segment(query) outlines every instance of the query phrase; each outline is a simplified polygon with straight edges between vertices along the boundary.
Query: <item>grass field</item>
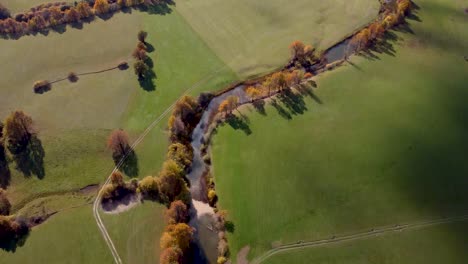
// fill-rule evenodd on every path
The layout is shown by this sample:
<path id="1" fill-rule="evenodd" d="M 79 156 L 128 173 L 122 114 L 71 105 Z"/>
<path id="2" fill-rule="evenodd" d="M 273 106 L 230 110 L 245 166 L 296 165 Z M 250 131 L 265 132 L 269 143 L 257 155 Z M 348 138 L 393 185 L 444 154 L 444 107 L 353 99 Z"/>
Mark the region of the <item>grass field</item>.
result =
<path id="1" fill-rule="evenodd" d="M 0 251 L 0 257 L 4 263 L 112 263 L 113 259 L 103 239 L 92 215 L 91 205 L 73 209 L 67 210 L 53 216 L 49 220 L 33 229 L 24 246 L 17 248 L 16 252 L 10 252 Z M 162 232 L 163 225 L 162 206 L 154 203 L 147 203 L 128 212 L 117 215 L 103 215 L 103 219 L 124 263 L 156 263 L 159 256 L 159 238 Z"/>
<path id="2" fill-rule="evenodd" d="M 325 49 L 376 17 L 380 3 L 376 0 L 343 1 L 335 0 L 327 1 L 313 0 L 302 0 L 290 1 L 280 0 L 258 1 L 240 0 L 236 1 L 194 0 L 177 2 L 177 9 L 194 29 L 206 42 L 213 51 L 228 65 L 241 76 L 245 77 L 266 72 L 282 66 L 286 63 L 290 55 L 287 47 L 293 41 L 298 39 L 311 44 L 320 49 Z"/>
<path id="3" fill-rule="evenodd" d="M 41 180 L 35 177 L 26 178 L 10 164 L 12 179 L 7 191 L 13 206 L 13 211 L 25 215 L 37 214 L 43 207 L 52 210 L 60 210 L 79 203 L 82 199 L 73 199 L 68 192 L 90 184 L 103 182 L 113 167 L 111 155 L 105 148 L 106 138 L 112 129 L 125 128 L 134 139 L 185 91 L 193 86 L 189 93 L 195 95 L 205 90 L 216 90 L 238 78 L 209 49 L 176 12 L 162 16 L 133 11 L 132 14 L 117 14 L 108 21 L 98 20 L 89 24 L 84 24 L 82 29 L 67 28 L 65 33 L 50 32 L 48 36 L 39 35 L 12 40 L 0 40 L 0 59 L 9 63 L 3 63 L 0 67 L 3 74 L 0 80 L 0 116 L 5 117 L 14 109 L 21 109 L 31 115 L 37 126 L 44 150 L 45 177 Z M 24 247 L 19 248 L 15 254 L 0 252 L 10 263 L 29 263 L 33 258 L 56 264 L 64 260 L 67 252 L 79 247 L 71 263 L 94 263 L 93 258 L 100 254 L 97 263 L 111 262 L 107 247 L 99 234 L 90 207 L 61 212 L 42 225 L 33 230 Z M 115 239 L 123 258 L 142 263 L 154 263 L 159 250 L 160 224 L 162 207 L 152 203 L 127 214 L 105 217 L 110 234 Z M 69 71 L 86 72 L 116 66 L 121 60 L 128 60 L 137 43 L 136 34 L 141 28 L 149 32 L 148 42 L 156 49 L 150 55 L 155 65 L 154 70 L 157 76 L 154 91 L 145 91 L 139 85 L 132 68 L 125 71 L 116 70 L 96 75 L 83 76 L 77 83 L 62 82 L 54 84 L 51 91 L 42 95 L 32 93 L 32 83 L 39 79 L 53 79 L 66 76 Z M 139 176 L 143 177 L 157 172 L 163 160 L 168 142 L 165 130 L 167 119 L 163 119 L 150 133 L 137 149 Z M 150 228 L 138 229 L 137 222 L 151 222 Z M 57 241 L 45 243 L 40 239 L 48 234 Z M 126 251 L 128 240 L 135 245 L 132 255 Z M 82 242 L 86 236 L 93 236 L 91 243 Z M 63 251 L 56 255 L 48 256 L 45 252 L 55 253 L 55 249 Z M 65 228 L 73 228 L 74 232 L 64 235 Z M 58 246 L 60 239 L 77 241 L 64 243 Z M 47 245 L 54 250 L 42 250 Z M 145 234 L 148 239 L 140 239 Z M 83 252 L 89 246 L 89 252 Z"/>
<path id="4" fill-rule="evenodd" d="M 338 263 L 361 264 L 379 263 L 420 264 L 459 263 L 465 263 L 468 258 L 468 253 L 466 250 L 466 238 L 462 235 L 455 237 L 446 230 L 451 229 L 460 231 L 460 234 L 468 232 L 467 225 L 459 223 L 446 226 L 440 226 L 424 229 L 378 237 L 363 241 L 357 241 L 311 249 L 299 250 L 277 255 L 263 263 L 276 264 L 289 263 L 304 264 L 308 263 L 327 264 Z"/>
<path id="5" fill-rule="evenodd" d="M 395 55 L 377 54 L 377 59 L 354 57 L 351 64 L 319 77 L 315 94 L 322 104 L 308 97 L 304 99 L 306 105 L 297 104 L 295 113 L 283 103 L 283 110 L 290 113 L 292 119 L 287 119 L 271 106 L 266 106 L 266 116 L 250 108 L 241 110 L 247 116 L 252 134 L 248 135 L 227 125 L 221 128 L 214 139 L 213 162 L 221 208 L 227 209 L 236 227 L 234 234 L 229 236 L 233 256 L 243 247 L 248 245 L 252 248 L 249 258 L 257 256 L 275 244 L 328 237 L 334 234 L 350 232 L 395 223 L 413 221 L 445 215 L 459 214 L 468 212 L 467 178 L 468 170 L 465 152 L 468 146 L 468 108 L 465 101 L 468 95 L 467 78 L 468 64 L 463 58 L 468 47 L 468 31 L 462 1 L 429 0 L 416 2 L 421 8 L 417 15 L 421 22 L 409 20 L 413 33 L 395 33 L 401 39 L 393 43 Z M 459 233 L 450 231 L 446 237 L 457 238 Z"/>

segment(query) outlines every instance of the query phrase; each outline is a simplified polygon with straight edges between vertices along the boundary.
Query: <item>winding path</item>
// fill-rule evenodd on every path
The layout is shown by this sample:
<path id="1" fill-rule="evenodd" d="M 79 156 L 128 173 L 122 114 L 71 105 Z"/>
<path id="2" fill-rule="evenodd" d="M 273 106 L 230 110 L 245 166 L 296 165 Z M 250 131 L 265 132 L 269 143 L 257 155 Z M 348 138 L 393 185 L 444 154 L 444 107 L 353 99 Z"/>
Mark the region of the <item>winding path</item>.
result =
<path id="1" fill-rule="evenodd" d="M 111 179 L 111 175 L 119 169 L 122 165 L 126 159 L 127 155 L 125 155 L 114 168 L 100 189 L 93 204 L 93 215 L 99 228 L 102 235 L 106 243 L 110 250 L 116 264 L 123 264 L 122 260 L 103 222 L 99 213 L 100 202 L 102 197 L 102 190 L 105 185 L 110 183 Z M 209 74 L 204 78 L 199 81 L 183 92 L 183 94 L 160 115 L 150 124 L 136 140 L 132 143 L 131 148 L 135 149 L 158 123 L 171 112 L 174 107 L 179 100 L 188 93 L 213 77 L 227 66 L 224 66 Z"/>
<path id="2" fill-rule="evenodd" d="M 300 249 L 318 247 L 345 242 L 358 240 L 369 239 L 379 235 L 383 235 L 391 233 L 406 231 L 425 228 L 437 225 L 447 224 L 457 222 L 468 221 L 468 215 L 462 215 L 464 216 L 453 217 L 434 220 L 430 220 L 422 222 L 410 224 L 397 225 L 375 229 L 366 232 L 362 232 L 349 235 L 332 237 L 328 239 L 317 240 L 313 241 L 301 241 L 296 243 L 283 245 L 268 251 L 251 262 L 253 264 L 259 264 L 263 262 L 274 255 L 288 251 Z"/>

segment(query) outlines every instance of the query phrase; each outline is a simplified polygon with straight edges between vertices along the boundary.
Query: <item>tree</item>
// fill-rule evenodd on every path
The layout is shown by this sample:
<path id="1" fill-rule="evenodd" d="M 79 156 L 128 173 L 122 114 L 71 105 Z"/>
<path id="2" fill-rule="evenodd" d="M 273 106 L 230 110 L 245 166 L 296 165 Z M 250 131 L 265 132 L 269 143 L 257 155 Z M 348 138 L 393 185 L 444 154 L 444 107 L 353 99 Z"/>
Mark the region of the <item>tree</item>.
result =
<path id="1" fill-rule="evenodd" d="M 108 12 L 109 10 L 109 5 L 108 0 L 96 0 L 93 7 L 96 13 L 99 14 L 104 14 Z"/>
<path id="2" fill-rule="evenodd" d="M 166 222 L 169 224 L 185 223 L 187 222 L 189 218 L 189 214 L 187 206 L 181 201 L 179 200 L 175 200 L 177 201 L 172 202 L 168 210 L 166 210 L 165 215 Z"/>
<path id="3" fill-rule="evenodd" d="M 142 60 L 138 60 L 134 63 L 134 67 L 135 73 L 138 77 L 140 79 L 144 78 L 149 72 L 150 68 L 149 70 L 148 64 L 147 66 Z"/>
<path id="4" fill-rule="evenodd" d="M 168 225 L 165 232 L 164 232 L 160 242 L 162 250 L 163 249 L 174 247 L 180 248 L 184 252 L 189 248 L 192 237 L 194 231 L 191 227 L 184 223 L 181 223 L 173 225 Z"/>
<path id="5" fill-rule="evenodd" d="M 355 46 L 357 50 L 361 50 L 368 47 L 368 46 L 370 42 L 370 30 L 366 28 L 365 28 L 358 33 L 352 38 L 351 43 Z"/>
<path id="6" fill-rule="evenodd" d="M 24 150 L 29 143 L 32 137 L 36 132 L 33 128 L 33 122 L 31 117 L 27 115 L 22 111 L 16 111 L 10 114 L 10 115 L 5 121 L 3 135 L 4 133 L 4 139 L 8 148 L 12 154 L 17 154 Z"/>
<path id="7" fill-rule="evenodd" d="M 170 145 L 168 149 L 167 158 L 174 160 L 181 168 L 185 170 L 191 166 L 192 164 L 193 152 L 192 148 L 180 143 L 174 143 Z"/>
<path id="8" fill-rule="evenodd" d="M 39 93 L 41 94 L 50 90 L 51 88 L 51 83 L 49 81 L 45 80 L 39 80 L 41 81 L 36 81 L 33 86 L 33 90 L 35 93 Z"/>
<path id="9" fill-rule="evenodd" d="M 373 22 L 369 27 L 370 38 L 373 39 L 375 39 L 383 37 L 384 33 L 385 33 L 385 29 L 383 25 L 382 24 L 378 22 Z"/>
<path id="10" fill-rule="evenodd" d="M 128 135 L 124 130 L 120 129 L 116 130 L 114 130 L 110 135 L 107 142 L 107 146 L 112 152 L 112 154 L 115 162 L 119 160 L 126 154 L 131 150 L 131 148 L 129 144 L 129 139 Z"/>
<path id="11" fill-rule="evenodd" d="M 226 112 L 230 114 L 231 114 L 234 109 L 238 106 L 239 102 L 239 97 L 232 95 L 228 97 L 223 101 L 221 102 L 218 108 L 218 111 L 222 112 Z"/>
<path id="12" fill-rule="evenodd" d="M 141 43 L 146 43 L 146 39 L 148 34 L 146 31 L 140 30 L 138 33 L 137 37 L 139 41 L 143 42 Z"/>
<path id="13" fill-rule="evenodd" d="M 250 97 L 252 102 L 254 101 L 254 99 L 261 95 L 261 91 L 254 86 L 249 86 L 248 88 L 247 86 L 246 92 L 249 97 Z"/>
<path id="14" fill-rule="evenodd" d="M 116 171 L 111 174 L 111 183 L 115 186 L 123 186 L 124 184 L 124 179 L 122 173 L 120 171 Z"/>
<path id="15" fill-rule="evenodd" d="M 275 91 L 276 89 L 280 90 L 280 91 L 284 89 L 287 85 L 284 73 L 282 72 L 277 72 L 271 75 L 271 86 Z"/>
<path id="16" fill-rule="evenodd" d="M 132 56 L 136 59 L 142 61 L 146 60 L 147 58 L 146 50 L 139 47 L 138 47 L 133 51 Z"/>
<path id="17" fill-rule="evenodd" d="M 65 18 L 66 22 L 70 23 L 79 22 L 81 18 L 81 16 L 79 12 L 73 7 L 65 11 Z"/>
<path id="18" fill-rule="evenodd" d="M 89 17 L 93 15 L 92 9 L 89 5 L 88 2 L 84 1 L 81 1 L 77 4 L 76 8 L 77 10 L 80 14 L 81 18 L 85 18 Z"/>
<path id="19" fill-rule="evenodd" d="M 74 72 L 70 72 L 67 77 L 70 82 L 74 82 L 78 81 L 78 75 Z"/>
<path id="20" fill-rule="evenodd" d="M 179 198 L 185 198 L 185 196 L 188 191 L 186 184 L 183 178 L 183 172 L 181 168 L 172 160 L 168 160 L 164 162 L 162 170 L 159 174 L 158 181 L 159 189 L 161 200 L 168 204 L 175 200 Z"/>
<path id="21" fill-rule="evenodd" d="M 296 59 L 301 60 L 304 56 L 304 52 L 305 44 L 300 41 L 296 40 L 290 44 L 289 48 L 291 52 L 292 59 Z"/>
<path id="22" fill-rule="evenodd" d="M 160 264 L 175 264 L 182 263 L 183 255 L 183 253 L 181 249 L 177 247 L 168 247 L 163 250 L 160 255 Z"/>
<path id="23" fill-rule="evenodd" d="M 138 188 L 143 196 L 154 199 L 158 198 L 159 190 L 158 184 L 156 179 L 152 176 L 147 176 L 140 181 L 138 185 Z"/>

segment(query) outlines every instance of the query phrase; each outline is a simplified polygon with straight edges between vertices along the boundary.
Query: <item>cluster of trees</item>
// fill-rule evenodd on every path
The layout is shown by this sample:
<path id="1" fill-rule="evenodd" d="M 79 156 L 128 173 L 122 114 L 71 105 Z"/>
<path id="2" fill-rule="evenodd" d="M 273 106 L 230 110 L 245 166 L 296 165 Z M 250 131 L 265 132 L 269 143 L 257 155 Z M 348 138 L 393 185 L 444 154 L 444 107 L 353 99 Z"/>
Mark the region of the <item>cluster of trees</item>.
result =
<path id="1" fill-rule="evenodd" d="M 374 44 L 380 39 L 384 36 L 385 31 L 399 24 L 404 22 L 405 15 L 408 15 L 411 10 L 412 4 L 410 0 L 394 0 L 390 1 L 385 1 L 383 5 L 385 9 L 380 18 L 356 34 L 355 34 L 350 43 L 353 47 L 353 49 L 358 51 L 363 50 L 369 47 Z"/>
<path id="2" fill-rule="evenodd" d="M 135 49 L 132 54 L 132 56 L 137 60 L 134 64 L 134 68 L 135 72 L 139 79 L 143 79 L 148 77 L 150 75 L 151 71 L 150 65 L 149 58 L 147 54 L 148 49 L 146 43 L 147 32 L 143 31 L 139 31 L 138 35 L 137 36 L 139 41 L 136 48 Z"/>
<path id="3" fill-rule="evenodd" d="M 165 1 L 157 0 L 84 0 L 77 2 L 76 0 L 72 5 L 65 2 L 59 2 L 43 4 L 30 9 L 29 11 L 11 16 L 10 11 L 0 4 L 0 34 L 16 36 L 19 36 L 40 31 L 63 24 L 80 23 L 82 20 L 95 18 L 93 16 L 117 12 L 123 8 L 147 4 L 157 4 Z"/>
<path id="4" fill-rule="evenodd" d="M 130 194 L 135 194 L 137 190 L 138 186 L 138 180 L 134 179 L 130 180 L 129 182 L 125 182 L 123 175 L 120 171 L 115 171 L 111 176 L 111 182 L 102 188 L 102 202 L 110 202 L 117 201 L 126 196 Z"/>
<path id="5" fill-rule="evenodd" d="M 187 223 L 189 219 L 188 207 L 182 201 L 173 201 L 165 214 L 167 223 L 165 230 L 160 240 L 160 246 L 162 251 L 160 257 L 160 264 L 188 263 L 189 259 L 187 257 L 194 231 Z"/>
<path id="6" fill-rule="evenodd" d="M 316 54 L 316 49 L 310 45 L 306 45 L 302 42 L 298 40 L 296 40 L 290 44 L 289 48 L 291 52 L 291 64 L 293 64 L 297 66 L 298 67 L 302 67 L 307 68 L 319 61 L 321 56 Z"/>
<path id="7" fill-rule="evenodd" d="M 178 142 L 190 148 L 191 133 L 200 120 L 202 111 L 201 102 L 203 98 L 199 96 L 198 101 L 193 98 L 189 96 L 183 96 L 176 104 L 174 110 L 170 118 L 168 124 L 170 132 L 170 139 L 172 143 Z"/>

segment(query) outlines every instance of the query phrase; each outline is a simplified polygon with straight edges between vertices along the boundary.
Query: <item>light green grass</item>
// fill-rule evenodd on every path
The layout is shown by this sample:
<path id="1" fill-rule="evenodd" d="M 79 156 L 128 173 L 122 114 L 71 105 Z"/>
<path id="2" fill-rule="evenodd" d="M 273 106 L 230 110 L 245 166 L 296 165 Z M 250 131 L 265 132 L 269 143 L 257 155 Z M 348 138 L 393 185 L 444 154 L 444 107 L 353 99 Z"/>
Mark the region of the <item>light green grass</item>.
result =
<path id="1" fill-rule="evenodd" d="M 130 210 L 117 215 L 107 215 L 103 213 L 102 216 L 104 222 L 109 231 L 109 235 L 111 236 L 124 263 L 139 263 L 143 264 L 158 263 L 160 251 L 159 241 L 165 226 L 163 215 L 164 206 L 156 203 L 146 202 L 146 203 Z"/>
<path id="2" fill-rule="evenodd" d="M 5 74 L 0 79 L 0 116 L 6 117 L 12 110 L 21 109 L 31 115 L 38 129 L 45 151 L 45 177 L 41 181 L 34 177 L 26 179 L 10 165 L 12 173 L 12 183 L 8 190 L 15 210 L 36 197 L 48 193 L 63 192 L 78 189 L 89 184 L 102 182 L 111 170 L 113 163 L 110 153 L 105 149 L 106 138 L 112 129 L 123 128 L 130 132 L 132 138 L 138 137 L 143 130 L 189 88 L 203 79 L 199 86 L 192 88 L 192 95 L 207 90 L 215 90 L 236 79 L 235 75 L 213 54 L 177 13 L 161 16 L 135 12 L 131 14 L 117 14 L 108 21 L 98 19 L 90 24 L 85 24 L 82 30 L 69 28 L 62 34 L 52 32 L 47 36 L 29 36 L 14 40 L 0 40 L 0 59 L 16 63 L 5 63 L 0 66 Z M 44 79 L 53 80 L 67 75 L 69 71 L 82 72 L 93 71 L 115 66 L 124 59 L 132 63 L 130 55 L 137 43 L 136 34 L 141 28 L 149 32 L 148 42 L 156 49 L 150 55 L 155 64 L 154 69 L 157 75 L 155 91 L 145 91 L 140 87 L 132 68 L 125 71 L 116 70 L 100 74 L 81 77 L 77 83 L 61 82 L 53 85 L 52 91 L 42 95 L 32 93 L 32 84 L 35 80 Z M 164 131 L 168 120 L 163 120 L 160 124 L 137 149 L 142 176 L 155 173 L 162 162 L 167 145 L 167 136 Z M 116 44 L 106 46 L 103 39 Z"/>
<path id="3" fill-rule="evenodd" d="M 113 258 L 95 222 L 90 205 L 74 209 L 66 210 L 53 216 L 44 223 L 33 228 L 23 247 L 17 247 L 16 252 L 0 251 L 0 258 L 3 263 L 102 263 L 113 263 Z M 117 215 L 103 215 L 102 217 L 124 263 L 157 263 L 159 256 L 159 240 L 164 226 L 162 205 L 154 203 L 147 203 L 127 212 Z"/>
<path id="4" fill-rule="evenodd" d="M 310 249 L 296 250 L 276 255 L 264 262 L 271 264 L 282 264 L 286 263 L 305 264 L 311 263 L 322 264 L 336 264 L 340 263 L 355 264 L 365 264 L 376 263 L 385 264 L 389 263 L 408 264 L 428 264 L 451 263 L 465 263 L 468 258 L 468 253 L 466 250 L 466 240 L 462 234 L 467 232 L 468 225 L 461 223 L 433 227 L 426 229 L 416 230 L 376 237 L 366 240 L 349 242 Z M 453 236 L 452 230 L 460 231 L 459 236 Z"/>
<path id="5" fill-rule="evenodd" d="M 233 256 L 245 245 L 252 246 L 251 258 L 270 248 L 273 242 L 283 243 L 327 237 L 333 234 L 355 231 L 390 224 L 461 213 L 468 211 L 467 180 L 468 167 L 464 153 L 468 146 L 467 134 L 468 110 L 465 100 L 468 95 L 467 79 L 468 65 L 463 58 L 468 47 L 468 29 L 464 25 L 465 18 L 461 1 L 434 0 L 430 1 L 415 1 L 422 7 L 418 15 L 422 22 L 410 21 L 414 34 L 396 34 L 402 39 L 395 45 L 395 56 L 378 54 L 379 59 L 370 61 L 363 58 L 353 58 L 354 66 L 348 65 L 319 77 L 315 94 L 324 104 L 319 104 L 309 98 L 305 98 L 307 110 L 301 115 L 293 116 L 292 120 L 286 120 L 271 106 L 266 107 L 266 117 L 253 110 L 241 110 L 247 115 L 252 132 L 249 136 L 228 126 L 222 127 L 214 138 L 213 155 L 214 170 L 221 209 L 227 209 L 236 227 L 234 234 L 229 236 Z"/>
<path id="6" fill-rule="evenodd" d="M 177 9 L 181 12 L 188 22 L 225 63 L 242 76 L 248 76 L 266 72 L 282 66 L 286 63 L 289 57 L 288 45 L 295 40 L 300 40 L 311 44 L 320 49 L 324 49 L 340 40 L 345 36 L 375 18 L 377 14 L 379 5 L 377 0 L 342 1 L 338 0 L 325 1 L 317 0 L 299 0 L 293 1 L 277 0 L 251 1 L 247 0 L 229 1 L 203 0 L 177 1 Z"/>

